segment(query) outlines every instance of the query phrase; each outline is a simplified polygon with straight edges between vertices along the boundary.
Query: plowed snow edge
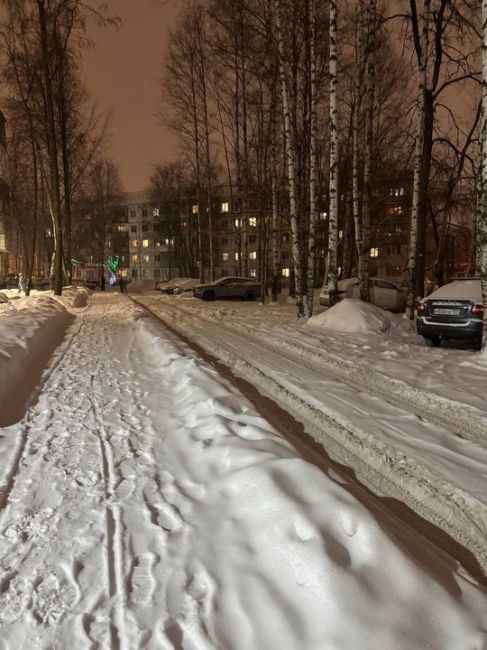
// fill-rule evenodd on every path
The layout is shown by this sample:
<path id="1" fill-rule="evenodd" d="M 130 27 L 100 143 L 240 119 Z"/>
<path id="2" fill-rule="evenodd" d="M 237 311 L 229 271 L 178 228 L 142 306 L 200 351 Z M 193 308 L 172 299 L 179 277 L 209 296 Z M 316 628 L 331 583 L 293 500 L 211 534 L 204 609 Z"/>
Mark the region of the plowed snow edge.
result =
<path id="1" fill-rule="evenodd" d="M 487 508 L 476 499 L 438 476 L 433 472 L 405 454 L 379 441 L 372 435 L 356 427 L 345 418 L 330 411 L 323 405 L 311 404 L 291 393 L 288 389 L 246 360 L 233 354 L 207 337 L 196 333 L 168 314 L 161 315 L 134 299 L 142 307 L 160 321 L 169 325 L 231 368 L 234 373 L 252 383 L 264 394 L 274 400 L 303 424 L 307 433 L 324 446 L 328 454 L 335 460 L 352 468 L 359 480 L 376 494 L 394 498 L 404 503 L 420 516 L 445 532 L 474 555 L 483 571 L 487 576 Z"/>

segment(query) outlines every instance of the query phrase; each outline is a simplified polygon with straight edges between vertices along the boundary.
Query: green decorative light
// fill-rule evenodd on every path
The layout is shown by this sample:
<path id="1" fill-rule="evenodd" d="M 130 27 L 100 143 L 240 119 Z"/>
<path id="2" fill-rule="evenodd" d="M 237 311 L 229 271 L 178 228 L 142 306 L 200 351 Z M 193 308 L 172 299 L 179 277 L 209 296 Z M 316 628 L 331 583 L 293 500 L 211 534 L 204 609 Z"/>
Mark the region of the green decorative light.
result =
<path id="1" fill-rule="evenodd" d="M 119 266 L 119 261 L 120 257 L 117 255 L 108 259 L 107 264 L 109 270 L 115 273 L 118 270 Z"/>
<path id="2" fill-rule="evenodd" d="M 81 262 L 73 258 L 71 260 L 72 265 L 79 266 L 81 266 Z"/>

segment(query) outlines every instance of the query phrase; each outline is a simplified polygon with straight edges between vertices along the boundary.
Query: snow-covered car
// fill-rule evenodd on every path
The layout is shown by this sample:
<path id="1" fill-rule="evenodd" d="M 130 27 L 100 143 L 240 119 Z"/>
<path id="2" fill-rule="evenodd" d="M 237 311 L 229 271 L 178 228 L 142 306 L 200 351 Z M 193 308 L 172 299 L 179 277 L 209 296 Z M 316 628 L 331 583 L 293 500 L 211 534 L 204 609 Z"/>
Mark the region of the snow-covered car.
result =
<path id="1" fill-rule="evenodd" d="M 189 292 L 193 293 L 193 288 L 201 282 L 197 279 L 186 277 L 177 277 L 167 282 L 157 282 L 155 289 L 169 295 L 177 295 L 185 292 Z"/>
<path id="2" fill-rule="evenodd" d="M 255 300 L 261 296 L 261 284 L 250 278 L 235 276 L 224 276 L 212 283 L 196 285 L 193 290 L 194 296 L 206 300 L 237 298 L 249 301 Z"/>
<path id="3" fill-rule="evenodd" d="M 434 291 L 428 296 L 421 300 L 417 308 L 416 325 L 418 334 L 424 337 L 426 344 L 432 346 L 439 346 L 442 340 L 449 339 L 468 339 L 475 343 L 480 342 L 482 334 L 483 309 L 480 278 L 465 278 L 463 279 L 456 279 Z"/>
<path id="4" fill-rule="evenodd" d="M 388 280 L 371 276 L 370 281 L 370 303 L 380 308 L 394 312 L 401 312 L 405 310 L 406 296 L 406 292 L 394 283 Z M 338 297 L 340 301 L 346 298 L 360 298 L 360 291 L 358 278 L 349 278 L 338 281 Z M 328 289 L 324 288 L 321 292 L 319 298 L 320 305 L 329 306 L 329 298 Z"/>

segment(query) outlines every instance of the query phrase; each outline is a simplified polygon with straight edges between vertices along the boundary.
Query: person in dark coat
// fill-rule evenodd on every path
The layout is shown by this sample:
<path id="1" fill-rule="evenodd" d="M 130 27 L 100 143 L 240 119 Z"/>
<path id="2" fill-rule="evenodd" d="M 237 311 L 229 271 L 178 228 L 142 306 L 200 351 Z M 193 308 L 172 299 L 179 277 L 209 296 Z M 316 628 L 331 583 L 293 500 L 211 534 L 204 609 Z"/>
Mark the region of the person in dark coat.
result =
<path id="1" fill-rule="evenodd" d="M 125 291 L 126 293 L 126 284 L 125 280 L 123 276 L 119 276 L 119 280 L 118 281 L 120 289 L 120 292 L 124 293 Z"/>
<path id="2" fill-rule="evenodd" d="M 105 291 L 106 282 L 104 274 L 102 273 L 100 281 L 100 289 L 101 291 Z"/>

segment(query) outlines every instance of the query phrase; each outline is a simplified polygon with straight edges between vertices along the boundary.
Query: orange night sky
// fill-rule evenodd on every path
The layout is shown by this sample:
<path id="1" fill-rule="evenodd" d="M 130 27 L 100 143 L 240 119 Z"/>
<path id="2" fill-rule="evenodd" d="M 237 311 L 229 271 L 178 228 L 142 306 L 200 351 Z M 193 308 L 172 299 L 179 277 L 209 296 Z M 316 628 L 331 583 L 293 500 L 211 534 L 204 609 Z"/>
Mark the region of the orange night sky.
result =
<path id="1" fill-rule="evenodd" d="M 178 0 L 107 0 L 110 13 L 117 14 L 123 21 L 119 29 L 90 27 L 90 35 L 97 45 L 85 54 L 85 75 L 87 86 L 102 112 L 112 111 L 113 117 L 108 153 L 120 169 L 124 189 L 128 191 L 141 190 L 147 186 L 152 167 L 155 163 L 172 157 L 176 150 L 175 138 L 160 126 L 155 114 L 160 106 L 160 90 L 161 66 L 166 44 L 168 29 L 173 26 L 182 3 Z"/>

